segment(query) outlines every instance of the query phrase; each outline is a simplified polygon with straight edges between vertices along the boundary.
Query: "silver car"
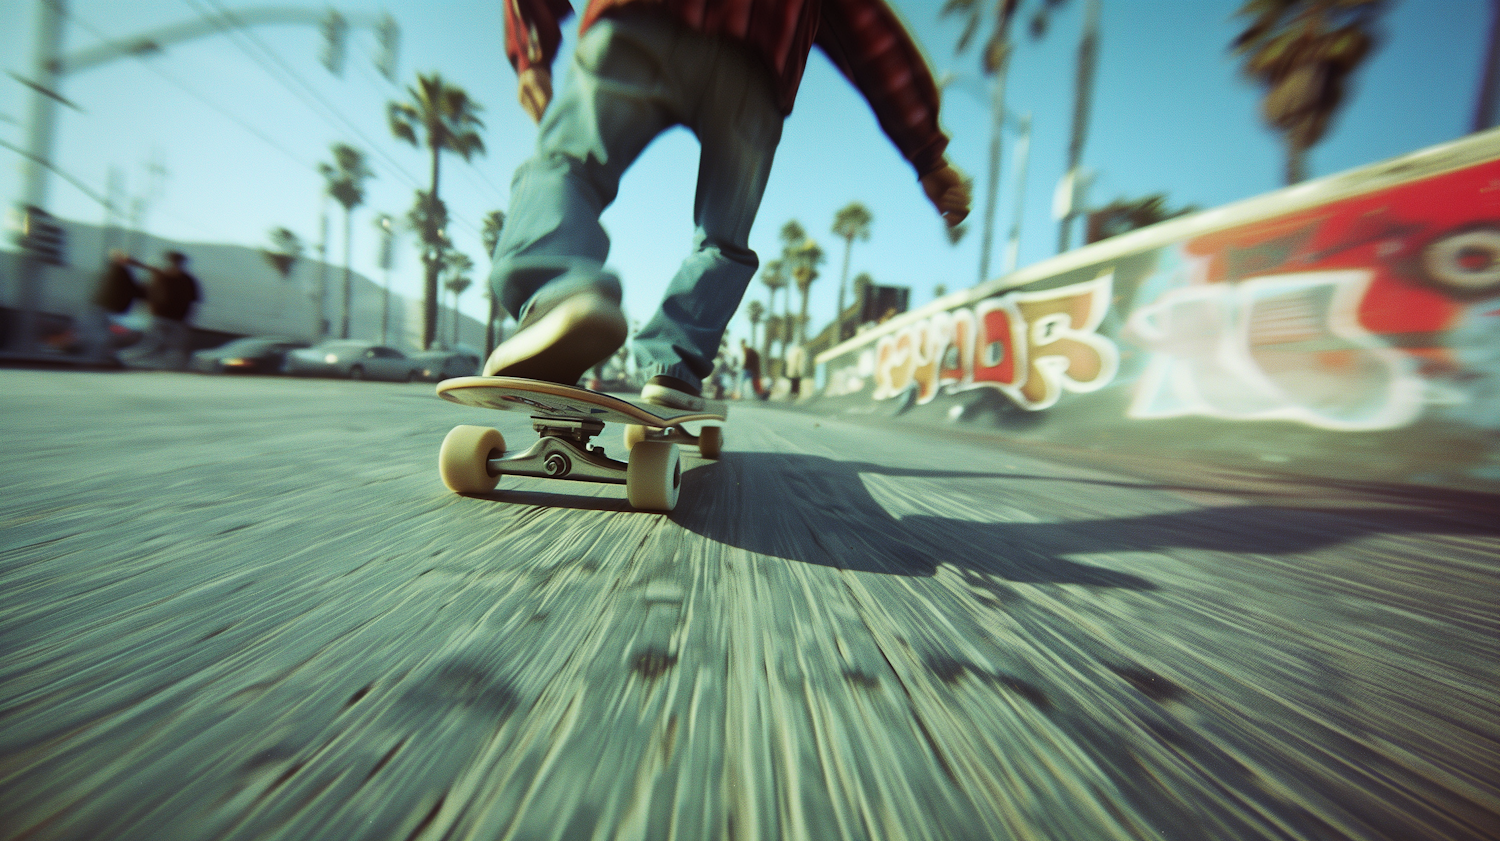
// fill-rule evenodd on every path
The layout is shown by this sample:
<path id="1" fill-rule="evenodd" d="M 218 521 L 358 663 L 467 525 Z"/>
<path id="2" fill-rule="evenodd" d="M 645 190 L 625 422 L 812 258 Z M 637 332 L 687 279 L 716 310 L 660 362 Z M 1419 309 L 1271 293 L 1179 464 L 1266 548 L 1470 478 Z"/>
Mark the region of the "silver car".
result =
<path id="1" fill-rule="evenodd" d="M 420 365 L 419 375 L 422 380 L 434 382 L 456 377 L 477 375 L 480 371 L 480 359 L 477 351 L 462 348 L 454 350 L 438 350 L 415 353 L 410 357 Z"/>
<path id="2" fill-rule="evenodd" d="M 296 376 L 313 376 L 409 382 L 417 380 L 421 376 L 422 365 L 395 348 L 357 340 L 333 340 L 308 348 L 290 351 L 285 358 L 284 373 Z"/>

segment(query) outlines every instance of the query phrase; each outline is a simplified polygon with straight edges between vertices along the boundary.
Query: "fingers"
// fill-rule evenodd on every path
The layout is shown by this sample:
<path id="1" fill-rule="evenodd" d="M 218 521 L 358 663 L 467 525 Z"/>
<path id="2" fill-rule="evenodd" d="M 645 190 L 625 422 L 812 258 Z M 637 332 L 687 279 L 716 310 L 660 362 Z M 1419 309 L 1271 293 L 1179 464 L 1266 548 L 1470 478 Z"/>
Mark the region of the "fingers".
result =
<path id="1" fill-rule="evenodd" d="M 967 216 L 970 210 L 972 193 L 968 180 L 955 168 L 950 165 L 946 165 L 921 178 L 922 185 L 929 199 L 949 227 L 953 227 L 961 223 Z"/>

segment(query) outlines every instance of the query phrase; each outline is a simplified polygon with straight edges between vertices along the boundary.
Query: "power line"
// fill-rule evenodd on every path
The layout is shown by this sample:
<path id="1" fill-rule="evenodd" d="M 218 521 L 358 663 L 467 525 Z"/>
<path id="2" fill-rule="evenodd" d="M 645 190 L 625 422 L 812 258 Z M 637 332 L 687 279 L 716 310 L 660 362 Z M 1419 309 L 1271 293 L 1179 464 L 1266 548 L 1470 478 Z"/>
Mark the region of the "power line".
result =
<path id="1" fill-rule="evenodd" d="M 144 66 L 161 77 L 278 151 L 302 167 L 316 171 L 315 167 L 301 159 L 297 155 L 275 140 L 227 110 L 214 100 L 202 94 L 152 62 L 143 62 Z M 102 41 L 112 40 L 95 26 L 71 11 L 66 11 L 67 17 Z"/>
<path id="2" fill-rule="evenodd" d="M 325 115 L 287 83 L 288 77 L 316 100 L 326 112 L 339 120 L 349 132 L 358 138 L 389 165 L 406 185 L 414 190 L 422 189 L 421 183 L 376 142 L 372 141 L 364 131 L 340 111 L 260 38 L 243 27 L 225 26 L 221 22 L 233 24 L 239 20 L 220 0 L 202 0 L 220 12 L 215 15 L 200 8 L 197 0 L 183 0 L 196 12 L 228 34 L 241 36 L 252 43 L 281 69 L 279 73 L 248 51 L 236 40 L 237 47 L 269 73 L 280 83 L 328 122 Z M 461 214 L 450 211 L 450 219 L 477 236 L 481 236 L 479 227 Z"/>
<path id="3" fill-rule="evenodd" d="M 417 180 L 328 100 L 258 36 L 241 26 L 234 13 L 217 0 L 207 0 L 208 4 L 218 10 L 218 16 L 202 8 L 197 0 L 184 0 L 194 11 L 228 35 L 241 51 L 333 128 L 348 131 L 363 142 L 377 155 L 384 159 L 400 180 L 415 189 L 419 186 Z M 273 63 L 274 67 L 245 47 L 241 39 L 249 42 Z M 331 114 L 342 126 L 335 125 L 327 119 Z M 310 96 L 316 103 L 307 101 Z"/>

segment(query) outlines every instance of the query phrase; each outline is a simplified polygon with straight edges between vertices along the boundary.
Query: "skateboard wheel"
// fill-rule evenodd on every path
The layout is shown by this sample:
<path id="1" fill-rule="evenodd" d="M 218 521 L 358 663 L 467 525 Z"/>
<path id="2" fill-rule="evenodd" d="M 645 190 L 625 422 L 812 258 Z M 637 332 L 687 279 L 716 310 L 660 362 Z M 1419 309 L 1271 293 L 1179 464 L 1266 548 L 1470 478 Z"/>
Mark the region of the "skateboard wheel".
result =
<path id="1" fill-rule="evenodd" d="M 678 498 L 681 481 L 681 460 L 678 448 L 675 444 L 652 441 L 642 441 L 631 450 L 627 467 L 626 486 L 628 500 L 633 507 L 644 510 L 669 511 L 674 509 Z"/>
<path id="2" fill-rule="evenodd" d="M 632 424 L 625 424 L 623 432 L 623 443 L 627 453 L 633 450 L 635 445 L 646 439 L 647 435 L 647 429 L 644 425 Z"/>
<path id="3" fill-rule="evenodd" d="M 704 458 L 711 459 L 717 459 L 721 453 L 723 440 L 722 426 L 704 426 L 700 433 L 698 443 L 699 454 Z"/>
<path id="4" fill-rule="evenodd" d="M 445 438 L 440 449 L 439 464 L 440 475 L 445 485 L 455 493 L 483 493 L 493 490 L 498 484 L 500 474 L 492 474 L 488 467 L 488 459 L 504 454 L 505 448 L 504 438 L 498 430 L 479 426 L 461 425 L 453 428 Z"/>

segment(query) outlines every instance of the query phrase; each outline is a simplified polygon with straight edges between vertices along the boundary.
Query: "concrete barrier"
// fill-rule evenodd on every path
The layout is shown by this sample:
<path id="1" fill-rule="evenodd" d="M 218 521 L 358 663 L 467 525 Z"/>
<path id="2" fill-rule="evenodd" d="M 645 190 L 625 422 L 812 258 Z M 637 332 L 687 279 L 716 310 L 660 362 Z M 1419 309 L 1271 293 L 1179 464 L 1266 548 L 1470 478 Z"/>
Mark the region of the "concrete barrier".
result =
<path id="1" fill-rule="evenodd" d="M 1500 129 L 1396 159 L 1170 221 L 1073 251 L 901 315 L 817 356 L 820 404 L 839 411 L 877 413 L 925 423 L 980 424 L 1024 436 L 1098 447 L 1181 449 L 1380 479 L 1494 487 L 1500 480 Z"/>

